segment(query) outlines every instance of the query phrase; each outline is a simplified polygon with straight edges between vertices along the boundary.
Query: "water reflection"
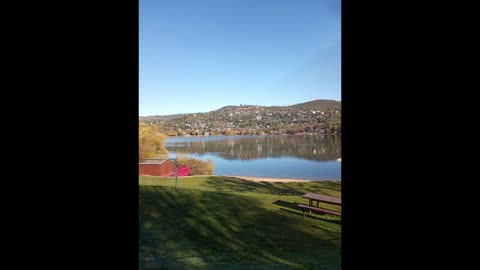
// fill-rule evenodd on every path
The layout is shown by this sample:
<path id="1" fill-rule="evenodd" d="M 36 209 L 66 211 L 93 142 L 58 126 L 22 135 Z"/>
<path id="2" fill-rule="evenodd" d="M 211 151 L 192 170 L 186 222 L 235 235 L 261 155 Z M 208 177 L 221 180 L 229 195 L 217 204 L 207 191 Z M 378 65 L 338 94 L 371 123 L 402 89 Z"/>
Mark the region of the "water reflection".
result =
<path id="1" fill-rule="evenodd" d="M 213 137 L 167 138 L 165 146 L 170 151 L 188 153 L 192 153 L 201 155 L 207 153 L 213 154 L 228 160 L 246 160 L 261 159 L 271 157 L 293 157 L 311 160 L 335 160 L 341 156 L 341 141 L 339 136 L 250 136 L 246 137 L 238 136 L 217 136 Z"/>

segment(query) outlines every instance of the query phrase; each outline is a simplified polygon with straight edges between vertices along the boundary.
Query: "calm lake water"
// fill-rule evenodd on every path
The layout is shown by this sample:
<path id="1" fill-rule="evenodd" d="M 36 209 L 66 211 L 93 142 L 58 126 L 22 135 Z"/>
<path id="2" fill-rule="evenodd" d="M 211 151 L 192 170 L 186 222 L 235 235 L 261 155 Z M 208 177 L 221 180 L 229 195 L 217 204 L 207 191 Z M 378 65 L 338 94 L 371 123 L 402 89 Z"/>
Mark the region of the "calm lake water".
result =
<path id="1" fill-rule="evenodd" d="M 172 137 L 166 138 L 165 145 L 171 157 L 175 158 L 178 152 L 203 160 L 211 159 L 214 163 L 214 175 L 222 175 L 253 176 L 259 177 L 290 178 L 317 180 L 330 180 L 341 181 L 341 163 L 335 160 L 341 157 L 341 136 L 325 136 L 319 135 L 317 136 L 213 136 Z"/>

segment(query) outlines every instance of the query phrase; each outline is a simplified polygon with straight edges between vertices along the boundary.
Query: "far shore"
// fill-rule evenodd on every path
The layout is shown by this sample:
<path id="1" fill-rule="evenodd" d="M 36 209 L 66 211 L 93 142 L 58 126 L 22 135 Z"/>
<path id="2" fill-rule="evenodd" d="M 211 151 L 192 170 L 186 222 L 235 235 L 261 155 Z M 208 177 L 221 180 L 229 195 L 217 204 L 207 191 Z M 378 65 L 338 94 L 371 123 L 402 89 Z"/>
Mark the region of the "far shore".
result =
<path id="1" fill-rule="evenodd" d="M 213 176 L 226 177 L 236 178 L 236 179 L 249 181 L 258 182 L 281 182 L 285 183 L 294 182 L 342 182 L 339 180 L 313 180 L 301 179 L 273 178 L 259 177 L 243 176 L 221 175 L 194 175 L 192 176 L 178 176 L 181 178 L 203 177 Z M 175 177 L 163 176 L 162 176 L 140 175 L 143 176 L 151 177 L 168 178 L 173 178 Z"/>
<path id="2" fill-rule="evenodd" d="M 224 134 L 206 135 L 179 135 L 181 136 L 175 135 L 166 135 L 167 138 L 182 137 L 213 137 L 220 136 L 231 137 L 240 136 L 238 137 L 245 136 L 303 136 L 324 135 L 330 136 L 335 135 L 342 135 L 338 133 L 323 133 L 317 132 L 319 133 L 303 133 L 283 134 L 234 134 L 228 135 Z"/>

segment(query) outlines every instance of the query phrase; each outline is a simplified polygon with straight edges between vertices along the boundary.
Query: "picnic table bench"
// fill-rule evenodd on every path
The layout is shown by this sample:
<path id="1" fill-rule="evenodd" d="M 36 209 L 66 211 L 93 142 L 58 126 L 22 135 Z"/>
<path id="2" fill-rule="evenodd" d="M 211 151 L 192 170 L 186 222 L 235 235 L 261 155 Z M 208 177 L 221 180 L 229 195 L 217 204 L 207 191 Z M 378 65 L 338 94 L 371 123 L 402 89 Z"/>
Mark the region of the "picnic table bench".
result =
<path id="1" fill-rule="evenodd" d="M 302 195 L 302 197 L 303 198 L 309 199 L 309 205 L 301 204 L 296 205 L 303 210 L 303 214 L 305 217 L 305 211 L 307 210 L 311 212 L 312 211 L 323 213 L 332 214 L 332 215 L 341 216 L 341 212 L 336 211 L 319 207 L 319 202 L 326 203 L 337 205 L 341 205 L 341 198 L 337 197 L 330 196 L 313 193 L 309 193 Z M 315 207 L 314 202 L 316 202 L 316 206 Z"/>

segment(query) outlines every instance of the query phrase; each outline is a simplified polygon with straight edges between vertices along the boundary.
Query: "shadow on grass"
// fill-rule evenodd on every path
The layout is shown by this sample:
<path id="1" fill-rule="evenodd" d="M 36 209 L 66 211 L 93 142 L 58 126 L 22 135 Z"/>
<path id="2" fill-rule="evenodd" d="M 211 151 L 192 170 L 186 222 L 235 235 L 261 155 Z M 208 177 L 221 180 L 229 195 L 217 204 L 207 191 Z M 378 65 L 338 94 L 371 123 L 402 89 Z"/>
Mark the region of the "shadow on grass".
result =
<path id="1" fill-rule="evenodd" d="M 341 225 L 341 220 L 335 219 L 336 220 L 321 218 L 319 216 L 323 216 L 327 214 L 319 214 L 315 213 L 315 215 L 313 214 L 309 214 L 307 211 L 305 214 L 305 218 L 307 218 L 307 217 L 312 219 L 319 220 L 327 222 L 338 225 Z M 280 208 L 281 211 L 287 212 L 291 214 L 293 214 L 300 217 L 303 217 L 303 212 L 297 212 L 284 208 Z M 299 209 L 294 209 L 297 210 Z"/>
<path id="2" fill-rule="evenodd" d="M 273 202 L 273 204 L 288 208 L 296 210 L 297 210 L 301 209 L 296 206 L 300 203 L 298 202 L 289 202 L 281 200 L 276 200 L 278 201 Z"/>
<path id="3" fill-rule="evenodd" d="M 265 194 L 269 194 L 291 196 L 300 196 L 306 193 L 311 192 L 328 195 L 339 196 L 341 189 L 341 184 L 329 182 L 319 182 L 297 183 L 265 182 L 257 182 L 249 181 L 233 177 L 220 177 L 209 177 L 205 182 L 204 186 L 219 192 L 249 192 Z"/>
<path id="4" fill-rule="evenodd" d="M 336 242 L 341 237 L 337 234 L 328 233 L 316 228 L 316 224 L 301 223 L 299 218 L 293 218 L 260 207 L 259 202 L 246 196 L 217 192 L 182 189 L 176 190 L 170 187 L 141 186 L 139 207 L 140 269 L 336 269 L 340 269 L 340 247 Z M 255 188 L 266 188 L 263 184 Z"/>

